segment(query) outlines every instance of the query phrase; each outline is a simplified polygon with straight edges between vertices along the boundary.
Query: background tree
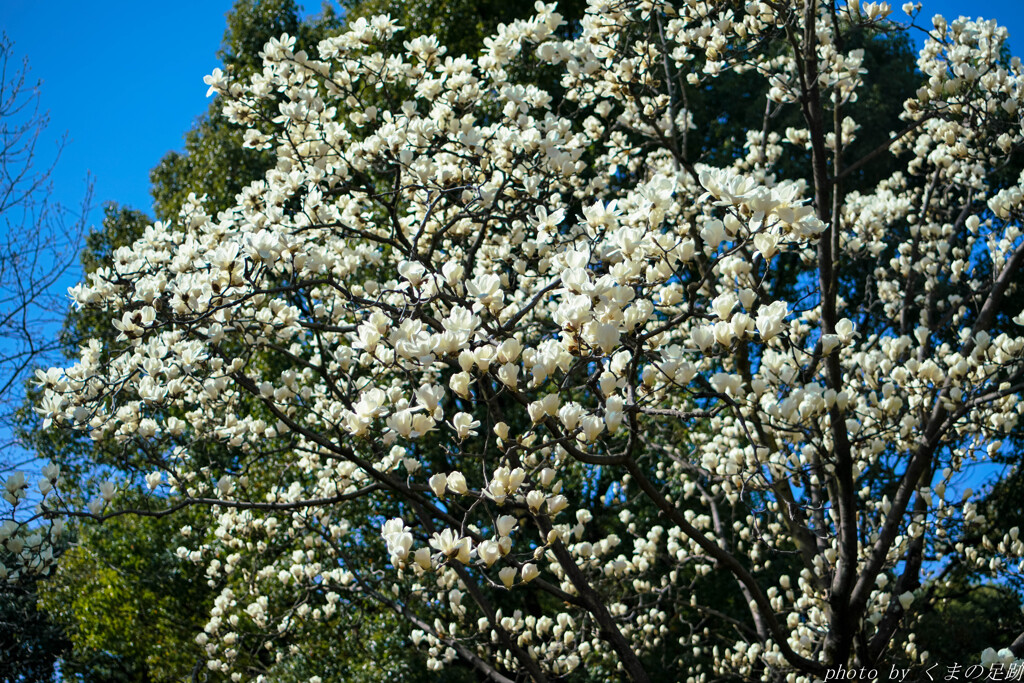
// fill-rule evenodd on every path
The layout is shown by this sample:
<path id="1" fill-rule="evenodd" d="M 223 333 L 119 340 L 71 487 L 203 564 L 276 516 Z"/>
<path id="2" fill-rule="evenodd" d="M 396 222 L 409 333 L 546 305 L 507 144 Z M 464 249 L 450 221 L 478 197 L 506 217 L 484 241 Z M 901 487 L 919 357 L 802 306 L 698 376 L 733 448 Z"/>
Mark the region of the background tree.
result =
<path id="1" fill-rule="evenodd" d="M 4 34 L 0 40 L 0 222 L 4 237 L 0 248 L 0 398 L 2 402 L 3 432 L 11 439 L 13 414 L 21 404 L 20 386 L 33 366 L 52 360 L 58 347 L 49 329 L 60 323 L 61 295 L 57 286 L 73 265 L 91 195 L 88 188 L 77 213 L 52 201 L 52 174 L 63 146 L 63 140 L 59 141 L 52 155 L 43 149 L 50 117 L 39 108 L 40 82 L 32 82 L 27 59 L 19 62 L 9 38 Z M 4 446 L 6 452 L 12 444 L 9 440 Z"/>
<path id="2" fill-rule="evenodd" d="M 64 279 L 72 269 L 90 203 L 91 187 L 87 181 L 81 206 L 73 208 L 60 205 L 52 200 L 52 174 L 64 143 L 59 139 L 52 152 L 46 149 L 49 116 L 39 108 L 40 82 L 33 82 L 27 59 L 18 59 L 12 42 L 5 33 L 0 39 L 0 249 L 0 478 L 4 478 L 7 502 L 20 504 L 4 510 L 0 520 L 0 573 L 7 581 L 0 583 L 0 681 L 49 681 L 55 659 L 66 643 L 61 632 L 37 608 L 32 575 L 48 569 L 53 553 L 49 526 L 31 522 L 33 496 L 17 472 L 32 465 L 34 458 L 17 430 L 17 413 L 24 401 L 23 384 L 35 365 L 54 363 L 60 356 L 55 331 L 60 325 Z"/>

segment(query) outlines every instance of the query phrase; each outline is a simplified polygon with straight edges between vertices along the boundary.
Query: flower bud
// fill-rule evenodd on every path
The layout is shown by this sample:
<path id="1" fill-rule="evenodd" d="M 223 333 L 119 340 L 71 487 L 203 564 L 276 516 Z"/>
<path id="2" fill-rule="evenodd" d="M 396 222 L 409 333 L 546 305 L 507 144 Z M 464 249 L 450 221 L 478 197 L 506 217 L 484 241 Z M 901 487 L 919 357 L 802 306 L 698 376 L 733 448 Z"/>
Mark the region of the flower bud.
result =
<path id="1" fill-rule="evenodd" d="M 504 567 L 499 572 L 499 577 L 506 588 L 511 588 L 514 582 L 516 574 L 515 568 L 511 567 Z"/>

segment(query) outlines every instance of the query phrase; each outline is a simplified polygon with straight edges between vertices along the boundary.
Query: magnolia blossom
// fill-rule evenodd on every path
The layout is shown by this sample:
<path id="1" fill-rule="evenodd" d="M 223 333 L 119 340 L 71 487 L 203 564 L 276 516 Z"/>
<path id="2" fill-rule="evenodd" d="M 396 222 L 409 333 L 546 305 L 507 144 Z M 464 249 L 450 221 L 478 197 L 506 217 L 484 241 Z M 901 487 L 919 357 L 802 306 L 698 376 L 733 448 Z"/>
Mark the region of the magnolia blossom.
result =
<path id="1" fill-rule="evenodd" d="M 408 556 L 413 543 L 413 538 L 408 527 L 404 525 L 403 520 L 396 518 L 388 521 L 384 524 L 381 533 L 387 544 L 388 550 L 391 556 L 391 560 L 396 566 L 402 564 Z"/>
<path id="2" fill-rule="evenodd" d="M 147 474 L 145 478 L 147 485 L 150 490 L 154 490 L 159 487 L 161 483 L 163 475 L 161 471 L 155 471 Z"/>
<path id="3" fill-rule="evenodd" d="M 455 415 L 452 421 L 452 425 L 456 432 L 457 436 L 460 440 L 477 435 L 475 428 L 480 426 L 480 421 L 473 420 L 473 416 L 467 413 L 462 412 Z"/>

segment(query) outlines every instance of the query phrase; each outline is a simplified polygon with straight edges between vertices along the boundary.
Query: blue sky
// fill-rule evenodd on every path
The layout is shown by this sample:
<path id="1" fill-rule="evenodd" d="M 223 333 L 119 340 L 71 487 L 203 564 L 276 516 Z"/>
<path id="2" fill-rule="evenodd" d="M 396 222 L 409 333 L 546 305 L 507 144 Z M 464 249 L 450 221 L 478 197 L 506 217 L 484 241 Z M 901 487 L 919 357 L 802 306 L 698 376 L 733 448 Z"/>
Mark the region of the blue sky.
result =
<path id="1" fill-rule="evenodd" d="M 113 200 L 149 210 L 148 171 L 168 149 L 181 147 L 182 135 L 206 105 L 202 77 L 217 65 L 216 54 L 224 26 L 224 14 L 231 8 L 230 0 L 187 0 L 167 3 L 75 2 L 40 2 L 32 0 L 0 0 L 4 6 L 2 26 L 15 45 L 15 54 L 28 56 L 34 77 L 42 79 L 42 103 L 51 114 L 50 135 L 54 142 L 65 130 L 69 138 L 54 179 L 60 201 L 74 205 L 80 199 L 86 173 L 94 175 L 96 204 Z"/>
<path id="2" fill-rule="evenodd" d="M 15 53 L 29 58 L 34 76 L 43 79 L 42 102 L 51 115 L 50 146 L 66 131 L 69 141 L 54 177 L 57 199 L 72 207 L 80 201 L 87 172 L 95 179 L 95 207 L 91 223 L 99 223 L 101 203 L 113 201 L 150 211 L 148 172 L 169 149 L 181 149 L 184 133 L 208 105 L 202 78 L 217 66 L 216 55 L 224 29 L 224 15 L 231 9 L 232 0 L 178 0 L 168 3 L 52 1 L 41 3 L 37 0 L 0 0 L 0 26 L 15 43 Z M 1011 43 L 1024 42 L 1024 18 L 1019 0 L 974 0 L 970 2 L 937 0 L 926 2 L 926 12 L 955 17 L 967 8 L 970 14 L 997 18 L 1011 29 Z M 320 3 L 311 0 L 304 5 L 315 10 Z"/>

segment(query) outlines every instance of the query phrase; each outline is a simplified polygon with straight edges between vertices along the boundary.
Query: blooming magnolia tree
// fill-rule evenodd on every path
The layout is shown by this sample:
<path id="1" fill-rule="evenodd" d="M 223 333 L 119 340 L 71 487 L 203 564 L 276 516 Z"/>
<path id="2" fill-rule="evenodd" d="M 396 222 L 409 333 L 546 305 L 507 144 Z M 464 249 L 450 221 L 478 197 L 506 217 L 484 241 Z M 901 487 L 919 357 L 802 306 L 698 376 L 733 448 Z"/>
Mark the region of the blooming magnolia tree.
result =
<path id="1" fill-rule="evenodd" d="M 1007 304 L 1021 284 L 1023 191 L 1017 173 L 1024 77 L 1020 62 L 1002 57 L 1005 30 L 990 22 L 936 20 L 920 56 L 921 88 L 906 94 L 902 128 L 873 153 L 851 156 L 859 125 L 849 116 L 864 75 L 862 50 L 843 47 L 854 32 L 897 32 L 885 3 L 593 1 L 574 39 L 559 38 L 556 6 L 537 4 L 537 16 L 502 27 L 478 60 L 448 55 L 431 37 L 408 37 L 401 52 L 386 53 L 400 28 L 386 16 L 357 22 L 307 55 L 287 35 L 266 44 L 263 73 L 243 83 L 217 71 L 207 81 L 252 147 L 276 150 L 278 166 L 239 195 L 234 209 L 211 216 L 194 196 L 174 224 L 157 224 L 72 292 L 77 305 L 108 311 L 118 341 L 86 343 L 76 364 L 39 373 L 45 419 L 122 445 L 128 478 L 108 484 L 80 515 L 119 515 L 118 491 L 142 485 L 153 492 L 143 514 L 164 514 L 186 505 L 210 505 L 218 521 L 178 554 L 201 564 L 222 592 L 201 635 L 211 670 L 235 673 L 240 652 L 260 650 L 374 600 L 406 619 L 433 669 L 462 659 L 492 681 L 555 680 L 583 667 L 592 675 L 650 681 L 667 651 L 694 674 L 778 680 L 821 679 L 829 668 L 928 658 L 906 631 L 956 565 L 1012 577 L 1024 550 L 1017 533 L 981 516 L 961 474 L 996 455 L 1023 411 L 1024 336 Z M 768 82 L 765 119 L 724 164 L 710 165 L 695 150 L 688 99 L 732 72 Z M 847 187 L 867 168 L 896 159 L 900 170 L 865 191 Z M 1024 654 L 1021 637 L 985 652 L 987 663 Z M 793 111 L 803 123 L 776 130 L 780 112 Z M 58 491 L 48 493 L 50 510 L 66 505 Z"/>

